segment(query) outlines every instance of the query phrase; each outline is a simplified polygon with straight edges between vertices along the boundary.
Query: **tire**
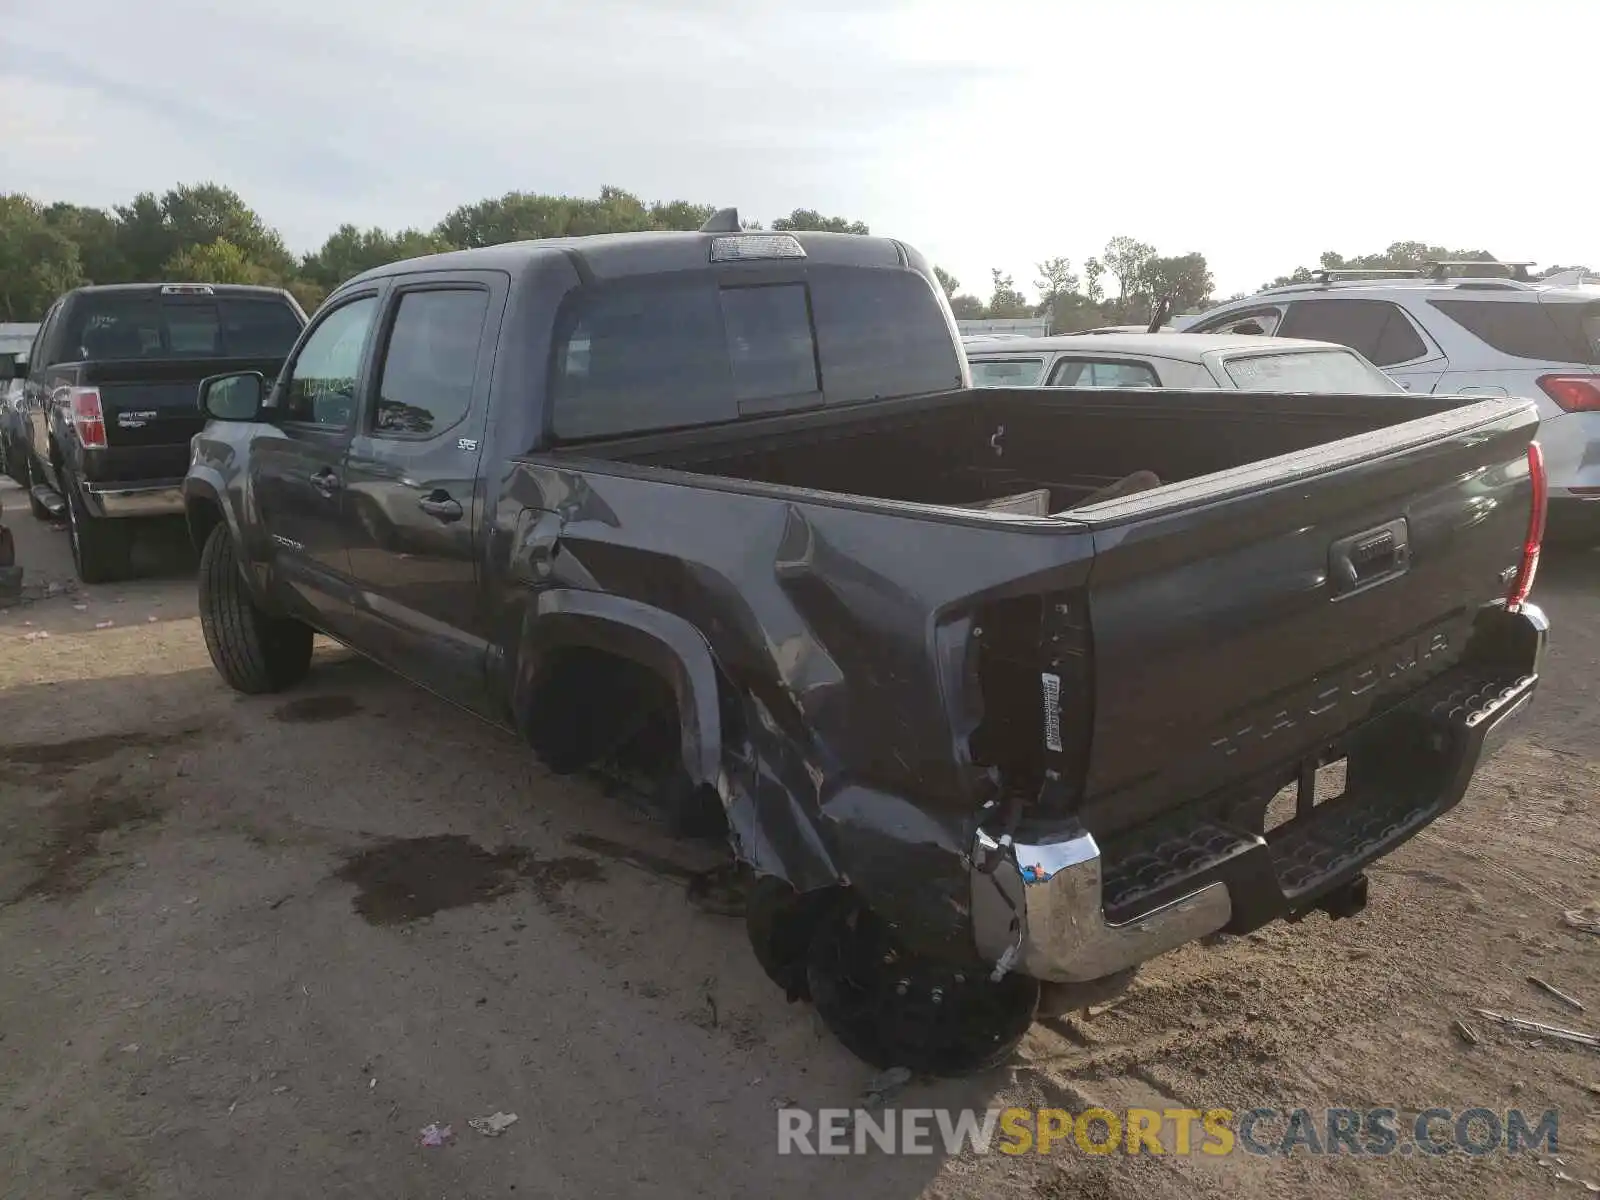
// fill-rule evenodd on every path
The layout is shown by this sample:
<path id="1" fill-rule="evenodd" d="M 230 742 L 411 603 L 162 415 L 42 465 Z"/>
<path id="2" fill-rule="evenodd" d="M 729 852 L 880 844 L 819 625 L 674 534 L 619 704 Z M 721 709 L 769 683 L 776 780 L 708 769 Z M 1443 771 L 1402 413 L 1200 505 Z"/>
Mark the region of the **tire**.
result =
<path id="1" fill-rule="evenodd" d="M 983 968 L 959 968 L 921 958 L 898 947 L 886 923 L 848 896 L 819 921 L 809 949 L 806 973 L 812 1001 L 827 1027 L 850 1052 L 876 1068 L 906 1067 L 915 1074 L 957 1077 L 988 1070 L 1008 1060 L 1033 1023 L 1041 988 L 1036 980 L 1010 973 L 995 984 Z"/>
<path id="2" fill-rule="evenodd" d="M 37 520 L 49 522 L 54 520 L 52 514 L 33 496 L 32 489 L 35 483 L 30 460 L 24 450 L 20 469 L 22 473 L 20 481 L 27 492 L 30 513 Z"/>
<path id="3" fill-rule="evenodd" d="M 746 931 L 754 955 L 767 977 L 781 989 L 790 1002 L 812 1000 L 806 968 L 808 951 L 818 925 L 839 902 L 838 894 L 830 890 L 799 894 L 787 883 L 773 876 L 760 876 L 747 891 L 745 910 Z"/>
<path id="4" fill-rule="evenodd" d="M 60 475 L 67 506 L 67 516 L 72 553 L 79 578 L 85 584 L 96 584 L 115 581 L 129 572 L 129 539 L 133 531 L 122 522 L 93 517 L 82 503 L 76 482 L 63 471 Z"/>
<path id="5" fill-rule="evenodd" d="M 236 549 L 225 523 L 218 523 L 210 532 L 201 555 L 199 570 L 199 607 L 204 639 L 215 669 L 234 690 L 251 695 L 278 692 L 302 680 L 309 671 L 313 639 L 313 629 L 296 620 L 268 615 L 253 602 L 246 589 Z"/>

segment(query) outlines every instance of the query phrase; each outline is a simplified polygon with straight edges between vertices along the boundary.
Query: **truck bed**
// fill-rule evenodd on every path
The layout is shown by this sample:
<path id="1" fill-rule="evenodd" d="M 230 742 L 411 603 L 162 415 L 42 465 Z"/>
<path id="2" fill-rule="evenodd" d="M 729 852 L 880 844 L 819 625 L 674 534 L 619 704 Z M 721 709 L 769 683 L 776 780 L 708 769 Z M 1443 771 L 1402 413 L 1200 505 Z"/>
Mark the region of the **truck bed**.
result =
<path id="1" fill-rule="evenodd" d="M 1166 485 L 1205 476 L 1448 411 L 1461 402 L 1435 396 L 1278 396 L 1274 394 L 1137 390 L 1063 393 L 1062 389 L 974 389 L 863 407 L 849 414 L 829 410 L 767 420 L 753 427 L 671 433 L 583 447 L 581 453 L 623 462 L 666 467 L 712 476 L 889 500 L 969 507 L 1040 488 L 1049 492 L 1048 513 L 1064 512 L 1098 489 L 1136 471 L 1151 471 Z"/>

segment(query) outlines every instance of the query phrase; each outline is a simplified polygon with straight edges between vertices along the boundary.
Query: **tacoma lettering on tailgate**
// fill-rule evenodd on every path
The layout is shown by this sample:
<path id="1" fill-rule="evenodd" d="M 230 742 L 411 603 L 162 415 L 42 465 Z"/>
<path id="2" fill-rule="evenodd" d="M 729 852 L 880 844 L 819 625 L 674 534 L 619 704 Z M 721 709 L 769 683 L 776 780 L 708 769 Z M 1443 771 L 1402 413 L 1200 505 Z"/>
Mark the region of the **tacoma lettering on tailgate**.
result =
<path id="1" fill-rule="evenodd" d="M 1246 748 L 1273 740 L 1312 723 L 1338 728 L 1357 719 L 1359 714 L 1342 712 L 1358 701 L 1369 704 L 1382 685 L 1421 670 L 1422 675 L 1447 665 L 1452 638 L 1448 629 L 1440 628 L 1387 647 L 1372 659 L 1313 682 L 1286 702 L 1275 700 L 1271 711 L 1236 724 L 1232 732 L 1211 738 L 1209 745 L 1226 757 L 1232 757 Z"/>

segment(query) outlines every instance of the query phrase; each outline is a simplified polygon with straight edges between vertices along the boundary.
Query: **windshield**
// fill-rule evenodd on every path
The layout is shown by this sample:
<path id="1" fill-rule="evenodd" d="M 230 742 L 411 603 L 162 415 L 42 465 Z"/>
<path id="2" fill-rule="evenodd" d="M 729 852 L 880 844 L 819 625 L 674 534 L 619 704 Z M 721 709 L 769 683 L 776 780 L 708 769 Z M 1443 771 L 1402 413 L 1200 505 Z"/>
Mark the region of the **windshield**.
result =
<path id="1" fill-rule="evenodd" d="M 969 360 L 972 383 L 974 387 L 1031 387 L 1040 385 L 1044 374 L 1044 361 L 1039 358 L 1024 359 L 1009 359 Z"/>
<path id="2" fill-rule="evenodd" d="M 1243 355 L 1224 360 L 1224 368 L 1236 389 L 1251 391 L 1339 393 L 1350 394 L 1400 392 L 1404 390 L 1388 376 L 1352 352 L 1339 349 Z"/>

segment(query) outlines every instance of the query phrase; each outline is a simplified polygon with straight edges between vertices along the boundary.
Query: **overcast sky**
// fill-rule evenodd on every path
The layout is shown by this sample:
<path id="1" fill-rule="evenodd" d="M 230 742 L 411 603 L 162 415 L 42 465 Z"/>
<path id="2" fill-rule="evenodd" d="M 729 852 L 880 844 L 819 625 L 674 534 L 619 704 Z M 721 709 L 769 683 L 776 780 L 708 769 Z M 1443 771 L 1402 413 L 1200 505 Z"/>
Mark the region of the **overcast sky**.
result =
<path id="1" fill-rule="evenodd" d="M 514 189 L 591 195 L 608 182 L 651 198 L 726 204 L 763 221 L 801 206 L 850 217 L 916 245 L 981 295 L 995 265 L 1031 292 L 1037 260 L 1060 253 L 1078 265 L 1116 233 L 1136 236 L 1166 253 L 1205 252 L 1222 294 L 1250 289 L 1328 249 L 1363 253 L 1402 239 L 1487 248 L 1503 257 L 1600 267 L 1593 57 L 1600 12 L 1595 0 L 1470 0 L 1137 2 L 1078 11 L 1067 3 L 753 0 L 585 0 L 556 6 L 547 0 L 293 0 L 221 5 L 212 0 L 0 0 L 0 189 L 103 206 L 180 182 L 217 181 L 236 188 L 299 252 L 315 248 L 338 223 L 430 226 L 455 205 Z"/>

